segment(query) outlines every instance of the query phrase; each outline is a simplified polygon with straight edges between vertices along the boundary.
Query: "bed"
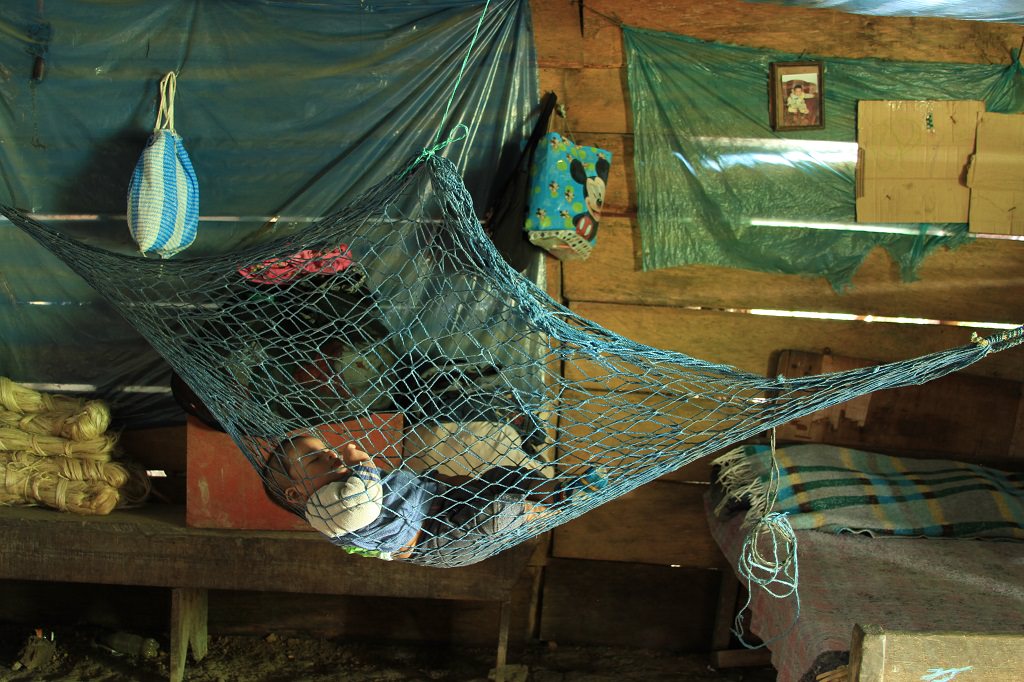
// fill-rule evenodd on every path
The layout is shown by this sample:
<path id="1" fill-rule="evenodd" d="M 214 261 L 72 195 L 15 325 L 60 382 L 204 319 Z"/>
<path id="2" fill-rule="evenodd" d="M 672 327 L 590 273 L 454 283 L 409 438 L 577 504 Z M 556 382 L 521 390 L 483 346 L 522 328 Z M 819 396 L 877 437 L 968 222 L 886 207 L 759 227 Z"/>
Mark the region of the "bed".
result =
<path id="1" fill-rule="evenodd" d="M 778 599 L 754 584 L 744 622 L 747 642 L 765 642 L 780 682 L 859 680 L 923 680 L 930 682 L 1024 679 L 1024 504 L 1024 475 L 1011 472 L 1020 470 L 1021 386 L 981 381 L 976 377 L 951 377 L 942 384 L 874 394 L 870 401 L 814 415 L 779 432 L 779 485 L 772 511 L 786 510 L 796 548 L 797 594 Z M 744 523 L 749 511 L 752 521 L 767 511 L 754 495 L 728 497 L 724 491 L 746 485 L 726 473 L 729 459 L 741 460 L 740 448 L 715 461 L 717 478 L 706 497 L 706 514 L 712 535 L 743 587 L 748 583 L 737 568 L 751 527 Z M 795 365 L 786 351 L 779 370 L 822 371 L 822 361 L 804 353 Z M 970 409 L 972 385 L 982 401 L 998 396 L 1000 405 L 980 412 Z M 854 361 L 825 357 L 825 369 L 844 368 Z M 829 480 L 837 469 L 845 469 L 843 481 Z M 763 464 L 753 477 L 768 478 Z M 765 444 L 748 447 L 771 453 Z"/>
<path id="2" fill-rule="evenodd" d="M 1024 543 L 953 539 L 873 538 L 861 535 L 835 535 L 813 530 L 796 530 L 798 549 L 800 616 L 797 620 L 795 598 L 777 599 L 754 587 L 750 607 L 750 632 L 763 640 L 771 640 L 768 645 L 779 682 L 807 682 L 847 664 L 855 624 L 870 624 L 907 632 L 1003 633 L 1024 636 Z M 708 517 L 713 536 L 730 565 L 736 566 L 745 535 L 740 513 L 725 521 L 717 519 L 709 502 Z M 963 663 L 944 662 L 938 656 L 928 669 L 965 667 Z M 1024 679 L 1024 669 L 1020 669 L 1017 679 Z"/>

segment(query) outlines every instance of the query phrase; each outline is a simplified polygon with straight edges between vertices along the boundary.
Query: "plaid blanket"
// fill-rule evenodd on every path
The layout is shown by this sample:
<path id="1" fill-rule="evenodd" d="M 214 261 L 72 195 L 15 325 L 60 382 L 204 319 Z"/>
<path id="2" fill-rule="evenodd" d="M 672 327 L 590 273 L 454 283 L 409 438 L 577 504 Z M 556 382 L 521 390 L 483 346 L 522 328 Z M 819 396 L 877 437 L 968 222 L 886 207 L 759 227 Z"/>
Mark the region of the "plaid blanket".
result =
<path id="1" fill-rule="evenodd" d="M 794 529 L 815 529 L 833 533 L 854 532 L 871 535 L 1013 539 L 1024 540 L 1024 474 L 1008 473 L 967 463 L 944 460 L 902 458 L 825 445 L 802 445 L 776 449 L 777 485 L 772 481 L 772 454 L 769 446 L 744 446 L 714 460 L 718 468 L 717 483 L 723 495 L 716 508 L 716 514 L 736 505 L 749 506 L 747 521 L 752 523 L 769 511 L 785 513 Z"/>

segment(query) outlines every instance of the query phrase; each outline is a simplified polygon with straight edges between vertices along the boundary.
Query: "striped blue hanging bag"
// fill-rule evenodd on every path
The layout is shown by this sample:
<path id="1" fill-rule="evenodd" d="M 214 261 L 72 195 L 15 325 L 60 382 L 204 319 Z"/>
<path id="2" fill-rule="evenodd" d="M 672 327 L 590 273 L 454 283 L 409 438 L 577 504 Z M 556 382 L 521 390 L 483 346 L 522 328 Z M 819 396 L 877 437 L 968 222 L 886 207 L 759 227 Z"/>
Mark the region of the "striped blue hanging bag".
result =
<path id="1" fill-rule="evenodd" d="M 163 258 L 169 258 L 190 246 L 196 238 L 199 214 L 199 190 L 196 175 L 181 138 L 174 129 L 174 101 L 176 90 L 176 74 L 170 71 L 160 82 L 160 104 L 154 129 L 132 175 L 128 195 L 127 218 L 131 234 L 143 254 L 155 254 Z"/>

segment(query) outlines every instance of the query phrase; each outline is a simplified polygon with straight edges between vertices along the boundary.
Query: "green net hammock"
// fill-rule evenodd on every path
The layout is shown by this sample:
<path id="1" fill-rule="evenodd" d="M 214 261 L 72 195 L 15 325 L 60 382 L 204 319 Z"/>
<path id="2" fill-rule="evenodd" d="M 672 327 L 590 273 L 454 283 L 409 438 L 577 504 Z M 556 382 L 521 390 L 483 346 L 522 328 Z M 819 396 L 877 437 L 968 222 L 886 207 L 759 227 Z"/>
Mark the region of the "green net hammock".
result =
<path id="1" fill-rule="evenodd" d="M 0 206 L 1 212 L 62 259 L 108 299 L 170 363 L 234 440 L 263 478 L 269 495 L 350 552 L 435 566 L 461 566 L 485 559 L 702 457 L 805 414 L 878 389 L 922 383 L 967 366 L 990 353 L 1021 342 L 1021 328 L 948 351 L 881 366 L 797 379 L 767 378 L 636 343 L 577 316 L 507 265 L 482 230 L 471 199 L 451 161 L 429 154 L 386 179 L 349 206 L 294 235 L 227 255 L 159 261 L 109 252 L 75 241 L 15 210 Z"/>

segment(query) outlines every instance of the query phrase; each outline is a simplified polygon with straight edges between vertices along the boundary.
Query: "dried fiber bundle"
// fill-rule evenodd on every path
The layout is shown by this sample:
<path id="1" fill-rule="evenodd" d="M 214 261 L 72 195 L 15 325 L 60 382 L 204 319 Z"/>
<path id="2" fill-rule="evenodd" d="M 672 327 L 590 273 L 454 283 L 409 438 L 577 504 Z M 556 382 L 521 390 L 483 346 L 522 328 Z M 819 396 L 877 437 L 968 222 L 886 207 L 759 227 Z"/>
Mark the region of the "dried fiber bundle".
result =
<path id="1" fill-rule="evenodd" d="M 28 451 L 39 456 L 50 455 L 109 461 L 117 439 L 115 435 L 104 435 L 87 440 L 76 441 L 60 437 L 30 433 L 14 428 L 0 427 L 0 451 Z"/>
<path id="2" fill-rule="evenodd" d="M 149 495 L 150 483 L 145 471 L 131 463 L 111 462 L 117 438 L 106 433 L 111 421 L 110 410 L 104 402 L 40 393 L 0 376 L 0 505 L 40 505 L 83 514 L 109 514 L 114 508 L 140 505 Z"/>
<path id="3" fill-rule="evenodd" d="M 72 411 L 51 411 L 24 413 L 11 410 L 0 409 L 0 428 L 13 428 L 29 433 L 56 436 L 71 440 L 82 441 L 95 439 L 103 435 L 110 425 L 111 417 L 109 409 L 104 402 L 97 400 L 85 401 L 80 409 Z"/>
<path id="4" fill-rule="evenodd" d="M 86 401 L 82 399 L 63 395 L 42 393 L 14 382 L 8 378 L 0 376 L 0 408 L 11 411 L 23 413 L 50 412 L 75 412 L 82 409 Z"/>
<path id="5" fill-rule="evenodd" d="M 134 466 L 121 463 L 63 457 L 41 456 L 25 451 L 19 452 L 0 452 L 0 505 L 46 506 L 63 511 L 99 515 L 108 514 L 116 508 L 140 505 L 149 494 L 150 484 L 145 472 Z"/>

